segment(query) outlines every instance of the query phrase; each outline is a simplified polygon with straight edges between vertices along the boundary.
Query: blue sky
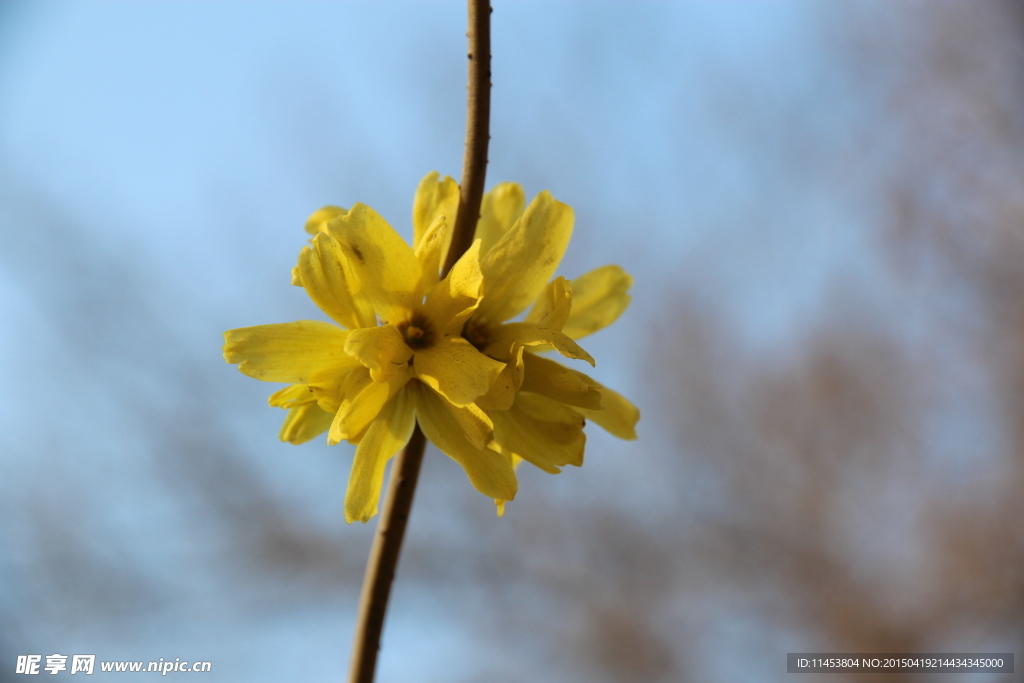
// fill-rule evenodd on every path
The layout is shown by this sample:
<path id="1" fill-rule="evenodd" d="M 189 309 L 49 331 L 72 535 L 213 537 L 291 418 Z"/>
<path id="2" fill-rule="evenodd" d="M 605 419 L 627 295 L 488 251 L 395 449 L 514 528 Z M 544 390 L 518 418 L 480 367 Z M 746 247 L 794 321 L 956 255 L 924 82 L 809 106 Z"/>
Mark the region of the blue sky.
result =
<path id="1" fill-rule="evenodd" d="M 128 636 L 111 625 L 97 645 L 63 617 L 25 618 L 18 647 L 98 649 L 108 657 L 208 657 L 221 667 L 246 665 L 245 680 L 288 680 L 297 659 L 315 673 L 317 656 L 347 641 L 353 603 L 348 592 L 331 598 L 330 609 L 266 607 L 258 618 L 222 595 L 227 578 L 206 558 L 222 541 L 221 531 L 202 526 L 202 510 L 181 502 L 154 459 L 149 426 L 187 416 L 186 373 L 201 375 L 208 390 L 230 398 L 213 418 L 251 458 L 252 472 L 312 524 L 336 527 L 349 452 L 312 446 L 300 454 L 275 441 L 279 416 L 264 407 L 268 388 L 240 375 L 220 358 L 220 333 L 228 328 L 318 316 L 301 291 L 288 285 L 308 214 L 323 204 L 368 203 L 408 236 L 413 189 L 428 170 L 459 175 L 464 131 L 465 45 L 463 3 L 21 2 L 7 3 L 0 14 L 0 293 L 7 323 L 0 329 L 0 379 L 15 388 L 3 398 L 1 491 L 12 520 L 0 526 L 8 590 L 31 592 L 32 567 L 39 559 L 28 511 L 37 494 L 95 536 L 111 538 L 107 563 L 129 552 L 132 566 L 182 595 L 181 606 L 131 618 L 141 626 Z M 571 277 L 611 261 L 635 275 L 635 304 L 619 324 L 587 344 L 599 363 L 595 375 L 648 407 L 643 375 L 651 354 L 671 355 L 671 341 L 653 337 L 676 292 L 685 285 L 721 312 L 745 345 L 780 347 L 801 331 L 831 281 L 873 273 L 862 216 L 845 208 L 851 197 L 837 196 L 828 147 L 845 154 L 866 111 L 835 77 L 828 11 L 813 3 L 498 3 L 494 13 L 493 103 L 489 182 L 521 181 L 530 196 L 546 188 L 577 211 L 576 234 L 560 271 Z M 644 445 L 618 443 L 596 432 L 589 466 L 549 482 L 536 475 L 527 484 L 563 488 L 569 500 L 628 476 L 638 492 L 649 484 L 616 457 L 642 459 Z M 418 609 L 395 613 L 387 637 L 427 653 L 472 646 L 472 637 L 434 614 L 435 601 L 401 593 Z M 412 662 L 384 656 L 381 680 L 407 680 Z M 253 650 L 292 653 L 276 667 L 251 660 Z M 5 611 L 24 612 L 30 599 L 7 595 Z M 365 545 L 368 528 L 338 530 Z M 424 642 L 422 619 L 439 625 Z M 448 665 L 437 655 L 428 668 L 444 671 Z"/>
<path id="2" fill-rule="evenodd" d="M 26 181 L 47 188 L 57 201 L 91 217 L 110 244 L 129 242 L 173 270 L 202 270 L 207 276 L 191 293 L 208 292 L 212 276 L 219 291 L 229 292 L 237 277 L 223 262 L 225 253 L 254 250 L 256 258 L 292 259 L 285 225 L 297 225 L 315 205 L 368 202 L 406 231 L 410 189 L 428 169 L 457 175 L 461 165 L 464 77 L 462 6 L 456 3 L 389 5 L 372 3 L 250 4 L 244 12 L 234 3 L 17 3 L 3 70 L 3 155 Z M 576 208 L 581 221 L 568 264 L 579 272 L 596 260 L 628 255 L 668 272 L 696 249 L 715 249 L 727 232 L 742 245 L 720 272 L 739 307 L 786 310 L 806 295 L 806 279 L 842 250 L 841 226 L 831 225 L 812 180 L 777 216 L 758 216 L 760 231 L 736 226 L 736 210 L 767 192 L 786 193 L 792 181 L 773 172 L 775 146 L 791 144 L 778 127 L 811 107 L 819 126 L 847 125 L 854 114 L 830 80 L 829 63 L 805 59 L 807 50 L 820 49 L 803 5 L 788 2 L 719 9 L 711 4 L 650 3 L 639 11 L 622 3 L 512 4 L 497 9 L 494 44 L 494 106 L 490 180 L 520 179 L 531 193 L 547 188 Z M 733 269 L 776 281 L 771 292 L 750 293 Z M 819 113 L 825 99 L 832 113 Z"/>

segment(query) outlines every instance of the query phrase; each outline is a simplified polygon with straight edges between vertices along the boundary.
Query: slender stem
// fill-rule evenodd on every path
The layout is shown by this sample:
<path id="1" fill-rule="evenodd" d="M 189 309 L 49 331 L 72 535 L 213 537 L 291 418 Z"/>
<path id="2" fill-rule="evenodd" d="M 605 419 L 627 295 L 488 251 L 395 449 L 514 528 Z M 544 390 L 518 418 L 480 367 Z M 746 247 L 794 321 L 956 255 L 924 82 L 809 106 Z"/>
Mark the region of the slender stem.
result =
<path id="1" fill-rule="evenodd" d="M 409 442 L 393 466 L 385 505 L 367 564 L 357 621 L 350 672 L 350 683 L 373 683 L 381 634 L 389 596 L 413 499 L 426 444 L 426 440 L 418 424 Z"/>
<path id="2" fill-rule="evenodd" d="M 424 435 L 417 424 L 410 440 L 393 465 L 386 501 L 368 561 L 360 602 L 349 679 L 350 683 L 373 683 L 381 634 L 388 601 L 413 500 L 426 443 Z M 462 181 L 460 185 L 460 202 L 452 239 L 442 274 L 446 275 L 452 266 L 471 244 L 479 216 L 485 179 L 489 138 L 490 90 L 490 0 L 468 0 L 468 18 L 469 64 L 467 130 Z"/>
<path id="3" fill-rule="evenodd" d="M 480 212 L 485 180 L 489 139 L 490 89 L 490 0 L 468 0 L 468 103 L 466 137 L 462 178 L 460 185 L 460 202 L 451 243 L 443 272 L 447 272 L 472 243 Z"/>

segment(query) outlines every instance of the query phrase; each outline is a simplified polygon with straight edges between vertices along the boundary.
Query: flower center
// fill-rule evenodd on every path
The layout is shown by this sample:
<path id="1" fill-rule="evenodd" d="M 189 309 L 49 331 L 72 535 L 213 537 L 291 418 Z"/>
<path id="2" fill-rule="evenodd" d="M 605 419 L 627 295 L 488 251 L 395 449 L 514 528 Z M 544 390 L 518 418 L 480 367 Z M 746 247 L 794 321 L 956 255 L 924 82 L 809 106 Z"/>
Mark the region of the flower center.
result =
<path id="1" fill-rule="evenodd" d="M 412 350 L 419 350 L 429 348 L 434 344 L 435 338 L 433 327 L 428 319 L 424 316 L 420 314 L 414 314 L 411 320 L 402 323 L 397 326 L 399 330 L 402 334 L 405 342 Z"/>
<path id="2" fill-rule="evenodd" d="M 490 333 L 486 326 L 475 319 L 471 319 L 464 325 L 462 336 L 476 348 L 482 352 L 485 347 L 489 344 Z"/>

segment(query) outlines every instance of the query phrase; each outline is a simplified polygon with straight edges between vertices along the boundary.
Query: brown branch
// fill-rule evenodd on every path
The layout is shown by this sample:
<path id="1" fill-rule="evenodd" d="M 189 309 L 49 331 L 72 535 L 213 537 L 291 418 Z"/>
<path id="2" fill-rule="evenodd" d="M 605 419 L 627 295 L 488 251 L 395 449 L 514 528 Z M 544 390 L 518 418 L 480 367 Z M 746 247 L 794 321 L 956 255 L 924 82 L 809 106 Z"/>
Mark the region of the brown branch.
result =
<path id="1" fill-rule="evenodd" d="M 462 178 L 460 185 L 460 201 L 450 247 L 442 272 L 446 274 L 458 259 L 471 245 L 479 216 L 485 181 L 489 138 L 490 90 L 490 0 L 468 0 L 468 103 L 466 137 Z"/>
<path id="2" fill-rule="evenodd" d="M 350 683 L 373 683 L 381 634 L 389 596 L 413 499 L 427 440 L 417 424 L 410 441 L 393 465 L 385 506 L 368 560 L 361 597 L 350 670 Z"/>
<path id="3" fill-rule="evenodd" d="M 349 679 L 350 683 L 373 683 L 381 634 L 388 601 L 413 500 L 426 443 L 424 435 L 417 424 L 410 441 L 393 465 L 386 501 L 368 561 L 360 602 Z M 490 82 L 490 0 L 468 0 L 469 67 L 467 129 L 462 181 L 460 185 L 460 201 L 451 243 L 442 273 L 446 275 L 452 266 L 471 244 L 479 217 L 485 179 L 489 138 Z"/>

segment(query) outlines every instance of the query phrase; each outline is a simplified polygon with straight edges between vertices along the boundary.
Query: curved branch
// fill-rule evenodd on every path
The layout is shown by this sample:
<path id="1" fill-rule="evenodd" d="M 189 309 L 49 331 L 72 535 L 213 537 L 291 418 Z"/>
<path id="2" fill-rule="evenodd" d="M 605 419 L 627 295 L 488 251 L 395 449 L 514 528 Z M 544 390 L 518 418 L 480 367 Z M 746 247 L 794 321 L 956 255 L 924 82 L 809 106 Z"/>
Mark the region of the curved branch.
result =
<path id="1" fill-rule="evenodd" d="M 410 440 L 393 465 L 386 501 L 368 561 L 360 602 L 349 679 L 350 683 L 373 683 L 385 614 L 426 445 L 426 439 L 417 424 Z M 489 135 L 490 89 L 490 0 L 468 0 L 469 71 L 467 128 L 462 181 L 460 185 L 460 201 L 451 243 L 442 274 L 446 275 L 457 260 L 471 245 L 480 213 L 486 170 Z"/>

